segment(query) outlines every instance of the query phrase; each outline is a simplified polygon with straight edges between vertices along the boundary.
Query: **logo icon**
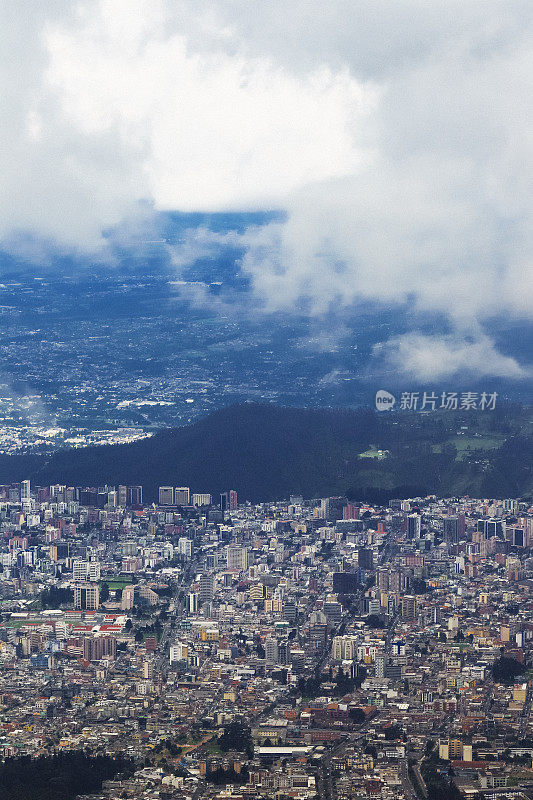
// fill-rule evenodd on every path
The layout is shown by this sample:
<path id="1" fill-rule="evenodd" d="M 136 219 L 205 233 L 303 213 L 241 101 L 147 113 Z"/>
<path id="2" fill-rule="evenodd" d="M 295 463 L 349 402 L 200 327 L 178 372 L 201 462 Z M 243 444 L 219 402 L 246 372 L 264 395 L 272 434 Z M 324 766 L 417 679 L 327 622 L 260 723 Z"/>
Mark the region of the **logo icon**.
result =
<path id="1" fill-rule="evenodd" d="M 391 410 L 394 406 L 396 399 L 392 394 L 385 390 L 378 390 L 375 397 L 375 406 L 377 411 L 384 411 Z"/>

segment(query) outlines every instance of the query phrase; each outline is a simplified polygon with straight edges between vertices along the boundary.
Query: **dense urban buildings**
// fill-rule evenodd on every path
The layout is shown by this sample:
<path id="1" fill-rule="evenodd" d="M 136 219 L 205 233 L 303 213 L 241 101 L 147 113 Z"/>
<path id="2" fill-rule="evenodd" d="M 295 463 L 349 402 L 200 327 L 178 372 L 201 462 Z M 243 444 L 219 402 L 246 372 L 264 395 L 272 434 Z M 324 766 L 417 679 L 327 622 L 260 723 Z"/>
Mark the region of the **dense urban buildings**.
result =
<path id="1" fill-rule="evenodd" d="M 142 506 L 142 486 L 34 486 L 28 481 L 0 487 L 1 563 L 0 598 L 0 744 L 4 757 L 68 751 L 124 753 L 133 763 L 132 772 L 104 782 L 99 797 L 144 798 L 284 797 L 332 799 L 355 798 L 528 797 L 532 782 L 533 508 L 518 499 L 400 498 L 378 507 L 340 496 L 253 505 L 239 503 L 234 490 L 223 492 L 218 503 L 200 487 L 160 486 L 159 505 Z"/>

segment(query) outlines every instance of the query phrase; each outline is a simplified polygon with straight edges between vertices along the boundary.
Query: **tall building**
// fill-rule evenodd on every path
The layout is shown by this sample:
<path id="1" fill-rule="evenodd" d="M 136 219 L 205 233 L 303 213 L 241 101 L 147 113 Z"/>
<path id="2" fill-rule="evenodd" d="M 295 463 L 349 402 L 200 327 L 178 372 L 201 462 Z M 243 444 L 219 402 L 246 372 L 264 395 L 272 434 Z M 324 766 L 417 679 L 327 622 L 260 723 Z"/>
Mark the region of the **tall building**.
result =
<path id="1" fill-rule="evenodd" d="M 188 506 L 190 503 L 190 491 L 189 487 L 175 487 L 174 492 L 174 504 L 184 506 Z"/>
<path id="2" fill-rule="evenodd" d="M 226 549 L 227 567 L 228 569 L 235 570 L 239 572 L 245 571 L 249 565 L 249 554 L 248 549 L 239 545 L 228 545 Z"/>
<path id="3" fill-rule="evenodd" d="M 199 603 L 202 604 L 206 602 L 210 602 L 213 600 L 214 592 L 214 576 L 211 574 L 203 574 L 200 579 L 199 594 Z"/>
<path id="4" fill-rule="evenodd" d="M 220 494 L 220 507 L 222 511 L 233 511 L 237 510 L 238 505 L 237 498 L 237 492 L 234 490 L 229 490 Z"/>
<path id="5" fill-rule="evenodd" d="M 192 592 L 188 594 L 186 602 L 186 609 L 188 614 L 194 614 L 198 612 L 198 604 L 199 596 L 197 592 Z"/>
<path id="6" fill-rule="evenodd" d="M 176 642 L 175 644 L 170 646 L 170 650 L 169 659 L 171 664 L 177 662 L 187 660 L 188 654 L 188 644 L 180 642 Z"/>
<path id="7" fill-rule="evenodd" d="M 74 608 L 80 610 L 97 610 L 99 607 L 99 591 L 98 584 L 94 583 L 86 583 L 74 586 Z"/>
<path id="8" fill-rule="evenodd" d="M 407 595 L 401 598 L 401 615 L 404 620 L 413 621 L 416 617 L 416 597 Z"/>
<path id="9" fill-rule="evenodd" d="M 189 559 L 192 557 L 193 547 L 193 541 L 185 537 L 180 537 L 178 541 L 178 545 L 177 549 L 179 554 L 184 556 Z"/>
<path id="10" fill-rule="evenodd" d="M 358 559 L 358 565 L 360 569 L 369 570 L 373 570 L 373 551 L 369 548 L 360 547 L 357 549 Z"/>
<path id="11" fill-rule="evenodd" d="M 360 584 L 359 580 L 360 572 L 333 572 L 333 592 L 336 594 L 356 594 Z"/>
<path id="12" fill-rule="evenodd" d="M 419 539 L 421 534 L 421 519 L 420 515 L 416 514 L 412 514 L 407 517 L 407 534 L 409 538 L 414 539 Z"/>
<path id="13" fill-rule="evenodd" d="M 159 486 L 159 505 L 174 505 L 174 490 L 172 486 Z"/>
<path id="14" fill-rule="evenodd" d="M 445 541 L 450 544 L 455 544 L 459 542 L 459 529 L 458 518 L 455 516 L 449 516 L 444 518 L 443 532 Z"/>
<path id="15" fill-rule="evenodd" d="M 343 520 L 354 520 L 359 519 L 360 511 L 359 507 L 351 503 L 347 503 L 343 508 Z"/>
<path id="16" fill-rule="evenodd" d="M 20 485 L 20 499 L 22 504 L 30 502 L 30 480 L 23 480 Z"/>
<path id="17" fill-rule="evenodd" d="M 192 496 L 192 505 L 197 507 L 206 506 L 210 506 L 212 501 L 211 494 L 207 493 L 194 493 Z"/>
<path id="18" fill-rule="evenodd" d="M 83 641 L 83 656 L 86 661 L 98 661 L 104 659 L 114 660 L 116 656 L 116 640 L 114 636 L 102 636 L 94 638 L 86 637 Z"/>
<path id="19" fill-rule="evenodd" d="M 347 497 L 330 497 L 326 499 L 325 510 L 325 517 L 328 521 L 335 522 L 343 518 L 344 509 L 347 504 Z"/>
<path id="20" fill-rule="evenodd" d="M 504 539 L 505 535 L 506 525 L 505 520 L 499 519 L 479 519 L 477 523 L 477 531 L 483 532 L 485 539 L 490 539 L 494 537 Z"/>
<path id="21" fill-rule="evenodd" d="M 122 591 L 121 602 L 121 610 L 130 610 L 133 608 L 135 599 L 135 592 L 136 586 L 132 584 L 124 586 Z"/>
<path id="22" fill-rule="evenodd" d="M 142 491 L 142 485 L 137 485 L 133 486 L 127 486 L 127 504 L 133 506 L 140 506 L 143 504 Z"/>
<path id="23" fill-rule="evenodd" d="M 310 648 L 312 652 L 322 652 L 325 648 L 327 644 L 329 626 L 328 625 L 328 617 L 324 613 L 320 612 L 313 612 L 310 616 L 309 638 Z"/>
<path id="24" fill-rule="evenodd" d="M 75 560 L 73 563 L 73 580 L 76 582 L 84 582 L 88 581 L 95 582 L 100 580 L 101 570 L 100 563 L 97 561 L 91 561 Z"/>
<path id="25" fill-rule="evenodd" d="M 278 645 L 277 640 L 273 637 L 267 637 L 265 641 L 265 656 L 266 664 L 273 665 L 278 664 Z"/>

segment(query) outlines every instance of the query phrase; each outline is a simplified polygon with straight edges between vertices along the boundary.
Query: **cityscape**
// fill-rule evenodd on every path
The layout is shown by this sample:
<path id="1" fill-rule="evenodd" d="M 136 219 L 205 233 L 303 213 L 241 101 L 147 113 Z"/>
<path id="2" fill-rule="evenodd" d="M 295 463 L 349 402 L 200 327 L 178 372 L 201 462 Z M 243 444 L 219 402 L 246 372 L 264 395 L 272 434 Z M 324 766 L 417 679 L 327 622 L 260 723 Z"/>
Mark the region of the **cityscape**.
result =
<path id="1" fill-rule="evenodd" d="M 528 798 L 533 786 L 533 558 L 533 508 L 517 499 L 424 498 L 393 499 L 385 506 L 372 506 L 341 497 L 306 499 L 295 495 L 281 502 L 241 504 L 234 489 L 214 497 L 197 487 L 159 486 L 158 503 L 143 505 L 142 486 L 69 487 L 64 485 L 34 486 L 28 481 L 0 487 L 1 552 L 0 609 L 0 746 L 4 759 L 30 757 L 39 761 L 75 751 L 95 759 L 101 753 L 122 759 L 97 790 L 80 798 L 216 798 L 281 797 L 341 800 L 351 798 Z"/>
<path id="2" fill-rule="evenodd" d="M 533 800 L 533 218 L 532 129 L 533 2 L 522 0 L 0 0 L 0 800 Z"/>

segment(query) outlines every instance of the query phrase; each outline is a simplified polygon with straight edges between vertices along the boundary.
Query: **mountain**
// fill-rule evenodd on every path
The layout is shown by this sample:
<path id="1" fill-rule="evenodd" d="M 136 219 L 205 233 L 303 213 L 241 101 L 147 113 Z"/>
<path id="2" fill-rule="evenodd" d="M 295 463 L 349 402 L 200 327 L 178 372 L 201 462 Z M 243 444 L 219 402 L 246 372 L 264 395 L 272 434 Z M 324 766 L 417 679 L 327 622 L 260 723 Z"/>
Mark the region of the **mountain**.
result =
<path id="1" fill-rule="evenodd" d="M 143 484 L 145 501 L 156 500 L 158 485 L 188 485 L 195 491 L 220 492 L 230 488 L 237 489 L 240 501 L 259 502 L 288 497 L 293 492 L 309 498 L 343 493 L 354 499 L 382 502 L 392 497 L 424 495 L 531 496 L 533 489 L 533 441 L 531 433 L 532 409 L 512 406 L 485 413 L 436 412 L 427 414 L 378 413 L 368 410 L 299 409 L 247 403 L 219 410 L 187 426 L 161 431 L 152 437 L 125 445 L 62 450 L 49 457 L 24 456 L 0 458 L 0 481 L 9 482 L 29 476 L 35 484 L 63 483 L 68 485 Z"/>

